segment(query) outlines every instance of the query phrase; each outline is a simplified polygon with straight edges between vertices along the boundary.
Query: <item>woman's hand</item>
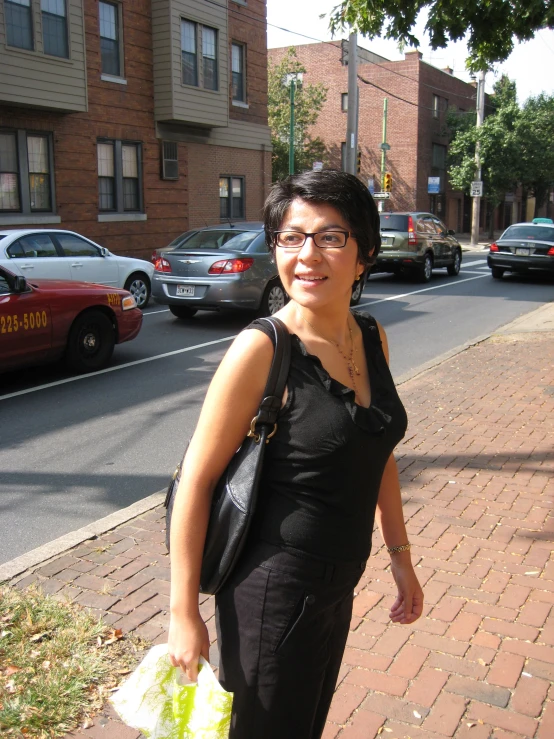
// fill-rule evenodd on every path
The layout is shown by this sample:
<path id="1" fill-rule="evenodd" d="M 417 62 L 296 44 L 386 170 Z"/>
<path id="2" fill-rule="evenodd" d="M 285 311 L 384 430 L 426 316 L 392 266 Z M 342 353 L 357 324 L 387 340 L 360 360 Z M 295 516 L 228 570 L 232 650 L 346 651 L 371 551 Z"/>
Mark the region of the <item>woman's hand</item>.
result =
<path id="1" fill-rule="evenodd" d="M 171 615 L 168 640 L 168 651 L 171 662 L 175 667 L 180 666 L 191 682 L 197 682 L 199 658 L 201 654 L 209 662 L 209 637 L 207 628 L 199 613 L 189 616 L 183 616 Z"/>
<path id="2" fill-rule="evenodd" d="M 389 616 L 394 623 L 409 624 L 417 620 L 422 614 L 424 597 L 423 592 L 416 575 L 408 552 L 397 555 L 393 555 L 391 559 L 391 570 L 398 589 L 398 595 L 390 610 Z"/>

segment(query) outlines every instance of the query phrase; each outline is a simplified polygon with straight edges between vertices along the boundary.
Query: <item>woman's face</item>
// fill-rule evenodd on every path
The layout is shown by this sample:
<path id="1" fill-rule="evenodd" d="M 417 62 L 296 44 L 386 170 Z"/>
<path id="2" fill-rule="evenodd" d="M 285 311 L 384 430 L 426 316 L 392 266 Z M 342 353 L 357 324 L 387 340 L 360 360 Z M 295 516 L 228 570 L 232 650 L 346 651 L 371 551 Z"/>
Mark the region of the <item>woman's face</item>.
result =
<path id="1" fill-rule="evenodd" d="M 323 307 L 334 302 L 347 300 L 349 304 L 353 283 L 364 272 L 364 266 L 358 256 L 358 245 L 354 238 L 349 236 L 345 246 L 341 248 L 321 248 L 316 246 L 312 238 L 307 238 L 303 246 L 296 249 L 291 249 L 275 246 L 276 261 L 282 283 L 290 298 L 302 306 L 309 308 Z M 310 203 L 296 198 L 286 213 L 279 230 L 309 233 L 341 231 L 350 231 L 350 228 L 338 210 L 327 204 Z"/>

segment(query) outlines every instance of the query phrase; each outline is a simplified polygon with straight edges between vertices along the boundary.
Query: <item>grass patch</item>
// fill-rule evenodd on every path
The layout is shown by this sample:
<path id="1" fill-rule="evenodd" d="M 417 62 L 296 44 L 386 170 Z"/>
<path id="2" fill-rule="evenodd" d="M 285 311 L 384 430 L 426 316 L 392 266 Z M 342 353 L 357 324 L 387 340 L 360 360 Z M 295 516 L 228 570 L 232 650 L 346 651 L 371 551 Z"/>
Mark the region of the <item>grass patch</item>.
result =
<path id="1" fill-rule="evenodd" d="M 31 737 L 38 739 L 48 739 L 61 736 L 80 725 L 86 725 L 89 717 L 100 709 L 112 691 L 138 663 L 147 644 L 137 637 L 127 636 L 123 639 L 121 632 L 106 625 L 75 604 L 61 602 L 33 587 L 20 591 L 14 588 L 0 587 L 0 735 L 14 738 Z"/>

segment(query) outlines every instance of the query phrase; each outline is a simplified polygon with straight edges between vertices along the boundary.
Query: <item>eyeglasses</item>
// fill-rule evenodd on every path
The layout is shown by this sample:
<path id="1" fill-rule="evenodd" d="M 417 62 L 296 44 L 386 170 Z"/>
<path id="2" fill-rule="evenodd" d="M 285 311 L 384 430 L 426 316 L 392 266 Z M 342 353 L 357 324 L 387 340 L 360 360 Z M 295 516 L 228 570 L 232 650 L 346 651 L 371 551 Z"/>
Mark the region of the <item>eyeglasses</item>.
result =
<path id="1" fill-rule="evenodd" d="M 307 238 L 311 237 L 318 248 L 344 248 L 351 232 L 343 231 L 326 231 L 311 233 L 307 233 L 295 231 L 275 231 L 273 234 L 274 243 L 278 247 L 290 249 L 299 249 L 304 246 Z"/>

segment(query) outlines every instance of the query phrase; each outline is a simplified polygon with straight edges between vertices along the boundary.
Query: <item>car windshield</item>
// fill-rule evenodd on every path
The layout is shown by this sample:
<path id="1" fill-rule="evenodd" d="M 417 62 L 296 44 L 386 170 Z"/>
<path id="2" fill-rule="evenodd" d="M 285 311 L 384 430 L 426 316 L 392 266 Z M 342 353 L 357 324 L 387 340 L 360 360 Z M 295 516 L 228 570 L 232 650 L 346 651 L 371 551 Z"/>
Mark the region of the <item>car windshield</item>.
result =
<path id="1" fill-rule="evenodd" d="M 501 238 L 503 239 L 543 241 L 552 242 L 554 241 L 554 225 L 552 228 L 541 226 L 530 225 L 522 225 L 512 226 L 507 229 Z"/>
<path id="2" fill-rule="evenodd" d="M 380 225 L 381 231 L 408 231 L 408 216 L 388 213 L 382 213 L 380 216 Z"/>
<path id="3" fill-rule="evenodd" d="M 212 250 L 225 248 L 234 251 L 245 251 L 252 242 L 258 235 L 260 231 L 215 230 L 216 229 L 199 231 L 186 241 L 184 245 L 187 250 L 196 250 L 200 249 Z"/>

